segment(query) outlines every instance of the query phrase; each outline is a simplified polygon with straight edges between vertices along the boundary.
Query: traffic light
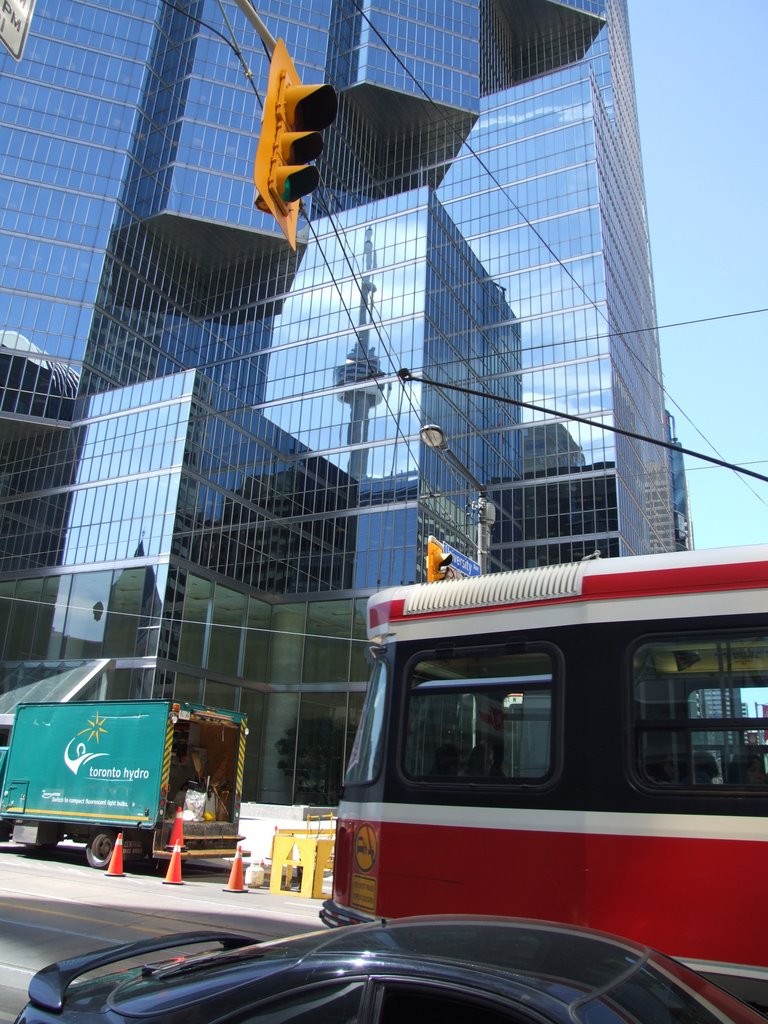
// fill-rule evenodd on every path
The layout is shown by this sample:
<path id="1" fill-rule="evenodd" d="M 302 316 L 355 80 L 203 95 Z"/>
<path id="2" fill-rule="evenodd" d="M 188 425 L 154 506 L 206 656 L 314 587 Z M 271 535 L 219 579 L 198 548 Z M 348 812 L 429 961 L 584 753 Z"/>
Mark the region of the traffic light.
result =
<path id="1" fill-rule="evenodd" d="M 279 38 L 272 55 L 260 135 L 254 165 L 254 182 L 258 193 L 256 207 L 274 216 L 292 248 L 296 250 L 296 234 L 300 200 L 319 185 L 319 172 L 310 162 L 319 156 L 323 148 L 321 131 L 334 121 L 337 111 L 337 97 L 334 88 L 327 84 L 303 86 L 283 41 Z"/>
<path id="2" fill-rule="evenodd" d="M 445 579 L 447 571 L 453 559 L 452 554 L 444 552 L 441 543 L 433 536 L 429 536 L 428 541 L 428 548 L 426 561 L 427 573 L 427 580 L 431 582 Z"/>

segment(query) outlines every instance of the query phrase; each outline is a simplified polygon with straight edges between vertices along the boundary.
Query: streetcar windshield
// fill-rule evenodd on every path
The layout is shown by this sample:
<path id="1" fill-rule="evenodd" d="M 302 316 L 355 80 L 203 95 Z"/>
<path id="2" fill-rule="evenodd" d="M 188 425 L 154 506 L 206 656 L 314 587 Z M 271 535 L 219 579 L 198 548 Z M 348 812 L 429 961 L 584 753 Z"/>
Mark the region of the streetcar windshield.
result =
<path id="1" fill-rule="evenodd" d="M 496 785 L 505 783 L 538 784 L 551 777 L 553 724 L 553 662 L 547 650 L 513 653 L 431 654 L 414 660 L 409 671 L 406 735 L 403 766 L 405 775 L 414 780 L 439 781 L 448 777 Z"/>
<path id="2" fill-rule="evenodd" d="M 382 659 L 375 661 L 358 728 L 345 776 L 345 783 L 365 783 L 374 781 L 377 777 L 381 766 L 384 733 L 387 669 L 386 664 Z"/>

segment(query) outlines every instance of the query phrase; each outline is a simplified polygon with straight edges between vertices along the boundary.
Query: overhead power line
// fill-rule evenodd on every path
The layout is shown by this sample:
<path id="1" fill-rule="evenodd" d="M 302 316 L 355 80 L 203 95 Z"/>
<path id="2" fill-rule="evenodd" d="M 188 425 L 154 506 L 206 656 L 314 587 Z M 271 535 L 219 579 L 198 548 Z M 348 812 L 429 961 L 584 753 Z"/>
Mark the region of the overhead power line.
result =
<path id="1" fill-rule="evenodd" d="M 588 418 L 565 414 L 545 407 L 501 396 L 490 396 L 503 403 L 511 404 L 550 416 L 581 423 L 674 451 L 767 483 L 768 477 L 722 458 L 718 458 L 684 447 L 678 443 L 666 441 L 596 421 Z M 743 316 L 768 313 L 767 307 L 659 325 L 638 327 L 625 331 L 615 330 L 608 323 L 610 334 L 624 341 L 627 336 Z M 516 209 L 528 227 L 551 254 L 574 284 L 602 317 L 608 322 L 604 312 L 576 278 L 510 196 L 508 190 L 496 181 L 512 207 Z M 261 97 L 237 41 L 232 27 L 225 21 L 232 37 L 232 42 L 212 26 L 178 7 L 170 0 L 163 0 L 169 7 L 186 14 L 194 21 L 212 31 L 230 47 L 242 65 L 246 78 L 261 104 Z M 487 392 L 458 385 L 451 385 L 431 380 L 425 376 L 416 376 L 409 370 L 401 369 L 396 375 L 403 381 L 423 382 L 433 386 L 461 392 L 483 398 L 489 397 Z M 384 45 L 430 102 L 437 106 L 400 57 L 369 19 L 356 0 L 351 1 Z M 378 324 L 372 319 L 372 325 L 386 354 L 392 360 L 393 353 L 388 352 Z M 654 374 L 642 362 L 635 351 L 627 346 L 631 356 L 655 379 Z M 669 394 L 661 381 L 657 381 L 662 391 L 682 413 L 683 411 Z M 485 168 L 482 158 L 464 141 L 472 156 Z M 339 286 L 331 270 L 331 277 L 338 291 Z M 347 313 L 354 328 L 350 312 L 343 303 Z M 338 237 L 338 230 L 330 217 L 334 230 Z M 358 279 L 351 265 L 353 279 Z M 345 256 L 349 266 L 349 258 L 345 251 Z"/>
<path id="2" fill-rule="evenodd" d="M 655 438 L 589 418 L 565 413 L 539 405 L 503 396 L 492 395 L 485 391 L 456 384 L 435 381 L 422 374 L 417 376 L 408 369 L 402 367 L 396 375 L 403 381 L 421 383 L 445 390 L 450 390 L 482 398 L 491 398 L 503 404 L 507 404 L 541 413 L 545 415 L 570 421 L 611 432 L 660 447 L 678 452 L 757 479 L 768 484 L 768 476 L 720 459 L 684 447 L 677 443 Z"/>
<path id="3" fill-rule="evenodd" d="M 643 331 L 656 330 L 656 326 L 628 331 L 617 331 L 601 306 L 578 279 L 512 197 L 507 187 L 501 183 L 480 155 L 450 122 L 446 114 L 415 76 L 402 58 L 393 48 L 357 0 L 351 0 L 352 4 L 396 62 L 429 102 L 471 155 L 483 169 L 489 179 L 493 182 L 539 242 L 551 255 L 564 273 L 607 325 L 610 336 L 620 339 L 624 345 L 630 358 L 646 373 L 641 376 L 643 387 L 647 390 L 646 376 L 656 382 L 661 392 L 680 412 L 707 444 L 717 452 L 716 447 L 668 392 L 663 382 L 641 358 L 635 348 L 629 345 L 626 339 Z M 732 465 L 725 460 L 711 460 L 727 468 Z M 677 450 L 683 450 L 679 445 L 672 445 Z"/>

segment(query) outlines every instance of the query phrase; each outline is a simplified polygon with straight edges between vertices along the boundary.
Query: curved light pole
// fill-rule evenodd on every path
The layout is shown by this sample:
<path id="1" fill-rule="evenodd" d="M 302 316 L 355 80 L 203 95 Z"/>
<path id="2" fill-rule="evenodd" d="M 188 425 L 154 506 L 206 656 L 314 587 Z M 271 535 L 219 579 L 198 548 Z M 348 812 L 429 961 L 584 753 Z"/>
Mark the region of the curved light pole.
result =
<path id="1" fill-rule="evenodd" d="M 470 504 L 478 512 L 477 560 L 482 575 L 486 570 L 491 527 L 496 519 L 496 508 L 487 498 L 487 489 L 458 458 L 449 446 L 446 435 L 442 428 L 436 424 L 426 424 L 420 428 L 420 437 L 423 443 L 434 450 L 444 452 L 457 469 L 467 478 L 478 493 L 478 500 Z"/>

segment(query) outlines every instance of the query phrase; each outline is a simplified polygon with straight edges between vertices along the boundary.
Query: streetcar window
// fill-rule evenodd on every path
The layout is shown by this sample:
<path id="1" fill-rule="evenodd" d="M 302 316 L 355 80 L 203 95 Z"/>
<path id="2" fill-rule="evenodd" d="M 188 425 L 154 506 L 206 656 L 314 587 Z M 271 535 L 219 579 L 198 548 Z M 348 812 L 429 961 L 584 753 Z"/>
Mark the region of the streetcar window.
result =
<path id="1" fill-rule="evenodd" d="M 639 772 L 644 782 L 653 785 L 677 785 L 704 791 L 713 785 L 758 787 L 768 784 L 768 636 L 750 636 L 710 633 L 658 639 L 641 644 L 633 653 L 634 720 Z"/>
<path id="2" fill-rule="evenodd" d="M 553 663 L 549 652 L 541 650 L 516 653 L 429 654 L 413 662 L 409 675 L 407 714 L 403 767 L 406 775 L 415 780 L 445 782 L 450 779 L 492 785 L 541 783 L 552 776 L 553 698 Z"/>
<path id="3" fill-rule="evenodd" d="M 381 766 L 385 718 L 387 669 L 384 660 L 377 660 L 374 665 L 370 682 L 367 691 L 358 728 L 345 775 L 345 784 L 371 782 L 377 777 Z"/>

